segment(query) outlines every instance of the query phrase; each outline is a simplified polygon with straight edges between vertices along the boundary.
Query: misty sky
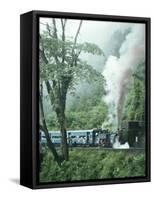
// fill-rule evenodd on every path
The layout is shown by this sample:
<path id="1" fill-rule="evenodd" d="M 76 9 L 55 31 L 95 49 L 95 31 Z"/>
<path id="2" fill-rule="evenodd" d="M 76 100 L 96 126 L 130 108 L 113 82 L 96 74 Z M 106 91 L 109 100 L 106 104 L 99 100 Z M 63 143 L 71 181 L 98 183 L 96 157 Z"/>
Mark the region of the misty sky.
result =
<path id="1" fill-rule="evenodd" d="M 117 55 L 120 47 L 122 43 L 127 35 L 127 33 L 133 29 L 133 28 L 138 27 L 144 26 L 144 24 L 129 23 L 111 22 L 95 21 L 87 20 L 83 20 L 83 22 L 78 39 L 78 42 L 89 42 L 97 44 L 103 51 L 107 57 L 111 54 L 112 56 L 117 50 Z M 92 56 L 91 54 L 81 54 L 82 58 L 88 61 L 89 64 L 93 65 L 93 67 L 100 70 L 100 72 L 103 68 L 104 62 L 104 56 L 95 56 L 97 55 Z M 69 37 L 74 37 L 75 33 L 76 33 L 80 20 L 72 20 L 68 19 L 67 21 L 66 28 L 66 36 Z M 40 32 L 41 32 L 46 29 L 45 23 L 46 24 L 48 23 L 51 27 L 52 25 L 52 18 L 40 18 Z M 56 19 L 58 34 L 61 35 L 61 32 L 60 19 Z"/>

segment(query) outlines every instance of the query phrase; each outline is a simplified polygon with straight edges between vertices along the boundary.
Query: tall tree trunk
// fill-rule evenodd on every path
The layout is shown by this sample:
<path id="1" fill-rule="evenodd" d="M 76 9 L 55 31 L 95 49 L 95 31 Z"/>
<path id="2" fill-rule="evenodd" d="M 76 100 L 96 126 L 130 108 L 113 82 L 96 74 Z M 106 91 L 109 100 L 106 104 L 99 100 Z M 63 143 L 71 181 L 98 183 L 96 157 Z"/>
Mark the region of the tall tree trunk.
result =
<path id="1" fill-rule="evenodd" d="M 64 159 L 67 161 L 69 160 L 69 153 L 67 141 L 67 137 L 66 124 L 66 120 L 65 113 L 62 113 L 62 118 L 61 125 L 60 123 L 61 129 L 62 141 L 61 146 Z"/>
<path id="2" fill-rule="evenodd" d="M 42 121 L 43 126 L 40 125 L 40 128 L 44 133 L 47 141 L 47 145 L 49 149 L 50 149 L 53 154 L 55 160 L 60 167 L 61 165 L 62 159 L 58 154 L 55 148 L 53 143 L 52 142 L 50 137 L 49 134 L 45 119 L 43 105 L 41 94 L 39 99 L 40 105 L 40 110 Z"/>
<path id="3" fill-rule="evenodd" d="M 47 90 L 50 98 L 51 105 L 52 105 L 54 110 L 56 113 L 59 125 L 60 125 L 61 139 L 61 144 L 62 156 L 65 161 L 69 160 L 69 152 L 67 143 L 67 139 L 66 122 L 65 110 L 66 102 L 66 98 L 67 90 L 66 85 L 65 83 L 65 87 L 61 89 L 62 88 L 56 88 L 56 85 L 54 89 L 54 95 L 49 82 L 49 81 L 44 82 L 46 83 Z"/>
<path id="4" fill-rule="evenodd" d="M 65 99 L 62 99 L 62 102 L 60 102 L 60 110 L 59 108 L 56 112 L 58 120 L 60 126 L 61 138 L 61 147 L 62 153 L 64 160 L 68 161 L 69 159 L 69 151 L 67 142 L 67 138 L 66 123 L 65 108 Z"/>

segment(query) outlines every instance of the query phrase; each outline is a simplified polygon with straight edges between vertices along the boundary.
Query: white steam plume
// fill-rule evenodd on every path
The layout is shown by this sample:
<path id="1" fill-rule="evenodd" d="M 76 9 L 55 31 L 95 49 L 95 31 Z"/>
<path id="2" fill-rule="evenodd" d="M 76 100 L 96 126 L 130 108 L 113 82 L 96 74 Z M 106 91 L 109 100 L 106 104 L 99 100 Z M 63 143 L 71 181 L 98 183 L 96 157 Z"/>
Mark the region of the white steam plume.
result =
<path id="1" fill-rule="evenodd" d="M 126 94 L 127 90 L 127 86 L 130 82 L 131 76 L 136 66 L 140 64 L 141 62 L 145 60 L 145 26 L 142 24 L 134 24 L 130 33 L 128 34 L 119 51 L 120 57 L 118 58 L 115 56 L 109 56 L 105 64 L 104 69 L 102 73 L 106 80 L 107 88 L 108 93 L 105 98 L 105 102 L 109 105 L 109 115 L 107 121 L 104 122 L 102 126 L 104 126 L 108 124 L 112 124 L 115 128 L 118 128 L 120 120 L 121 120 L 121 115 Z"/>

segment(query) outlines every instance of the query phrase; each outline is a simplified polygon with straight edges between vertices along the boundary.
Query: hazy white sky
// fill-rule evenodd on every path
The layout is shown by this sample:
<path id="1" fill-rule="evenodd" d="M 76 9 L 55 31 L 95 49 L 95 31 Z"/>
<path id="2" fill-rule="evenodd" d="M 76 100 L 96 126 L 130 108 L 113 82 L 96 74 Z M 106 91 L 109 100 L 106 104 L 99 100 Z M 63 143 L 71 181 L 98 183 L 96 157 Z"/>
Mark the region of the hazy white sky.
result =
<path id="1" fill-rule="evenodd" d="M 141 26 L 141 24 L 128 23 L 112 22 L 85 20 L 83 20 L 82 26 L 80 32 L 80 34 L 78 40 L 80 42 L 84 42 L 82 41 L 92 42 L 100 46 L 104 46 L 111 36 L 116 30 L 121 30 L 119 31 L 124 32 L 127 28 L 135 26 Z M 78 27 L 80 20 L 72 20 L 68 19 L 67 21 L 66 28 L 66 35 L 69 36 L 74 36 Z M 41 31 L 45 29 L 45 27 L 46 26 L 42 25 L 47 23 L 52 26 L 52 18 L 40 18 L 40 22 L 44 24 L 40 24 L 40 29 Z M 61 33 L 60 20 L 61 19 L 56 19 L 58 32 Z"/>
<path id="2" fill-rule="evenodd" d="M 135 28 L 144 26 L 144 24 L 131 23 L 113 22 L 97 21 L 87 20 L 83 20 L 82 26 L 80 32 L 78 39 L 78 42 L 89 42 L 97 44 L 104 52 L 107 56 L 107 58 L 110 54 L 113 55 L 113 51 L 117 51 L 117 46 L 119 46 L 119 50 L 120 50 L 120 46 L 123 41 L 121 41 L 121 44 L 119 44 L 119 41 L 123 38 L 120 38 L 128 28 L 133 29 Z M 105 59 L 103 55 L 102 56 L 98 56 L 89 54 L 81 54 L 82 58 L 85 60 L 95 68 L 101 71 L 103 68 Z M 75 20 L 69 19 L 67 20 L 66 29 L 66 36 L 69 37 L 74 37 L 78 28 L 80 21 L 81 20 Z M 52 28 L 52 18 L 40 18 L 40 32 L 41 32 L 46 29 L 45 23 L 46 24 L 48 23 Z M 56 21 L 57 28 L 59 36 L 61 35 L 61 24 L 60 19 L 57 18 Z M 114 34 L 116 31 L 120 31 L 122 34 L 115 37 Z M 123 40 L 125 39 L 124 37 Z"/>

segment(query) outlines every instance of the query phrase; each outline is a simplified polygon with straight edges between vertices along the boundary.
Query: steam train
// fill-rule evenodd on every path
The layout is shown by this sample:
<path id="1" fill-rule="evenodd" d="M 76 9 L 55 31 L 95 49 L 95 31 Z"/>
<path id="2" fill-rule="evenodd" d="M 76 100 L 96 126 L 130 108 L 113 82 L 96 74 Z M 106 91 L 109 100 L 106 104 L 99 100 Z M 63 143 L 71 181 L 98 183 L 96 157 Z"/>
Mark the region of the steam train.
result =
<path id="1" fill-rule="evenodd" d="M 94 129 L 90 130 L 73 130 L 67 131 L 67 141 L 68 145 L 76 147 L 77 146 L 99 146 L 97 145 L 106 146 L 110 147 L 112 143 L 113 145 L 113 139 L 115 135 L 115 133 L 109 133 L 108 130 Z M 52 142 L 57 146 L 61 144 L 61 135 L 59 131 L 49 131 L 49 135 L 51 139 Z M 41 134 L 40 141 L 42 145 L 45 145 L 46 143 L 46 138 L 44 133 L 42 131 Z"/>
<path id="2" fill-rule="evenodd" d="M 128 143 L 130 147 L 143 147 L 145 142 L 145 136 L 144 123 L 140 121 L 123 121 L 121 124 L 121 128 L 116 130 L 117 131 L 110 131 L 107 129 L 101 129 L 81 130 L 71 130 L 67 131 L 67 142 L 69 146 L 76 147 L 80 146 L 85 147 L 95 147 L 99 146 L 108 148 L 112 148 L 117 136 L 118 136 L 120 144 Z M 58 131 L 49 131 L 49 135 L 51 139 L 51 140 L 55 145 L 56 146 L 60 146 L 61 142 L 61 133 Z M 40 131 L 40 141 L 41 145 L 46 145 L 46 138 L 44 132 Z"/>

